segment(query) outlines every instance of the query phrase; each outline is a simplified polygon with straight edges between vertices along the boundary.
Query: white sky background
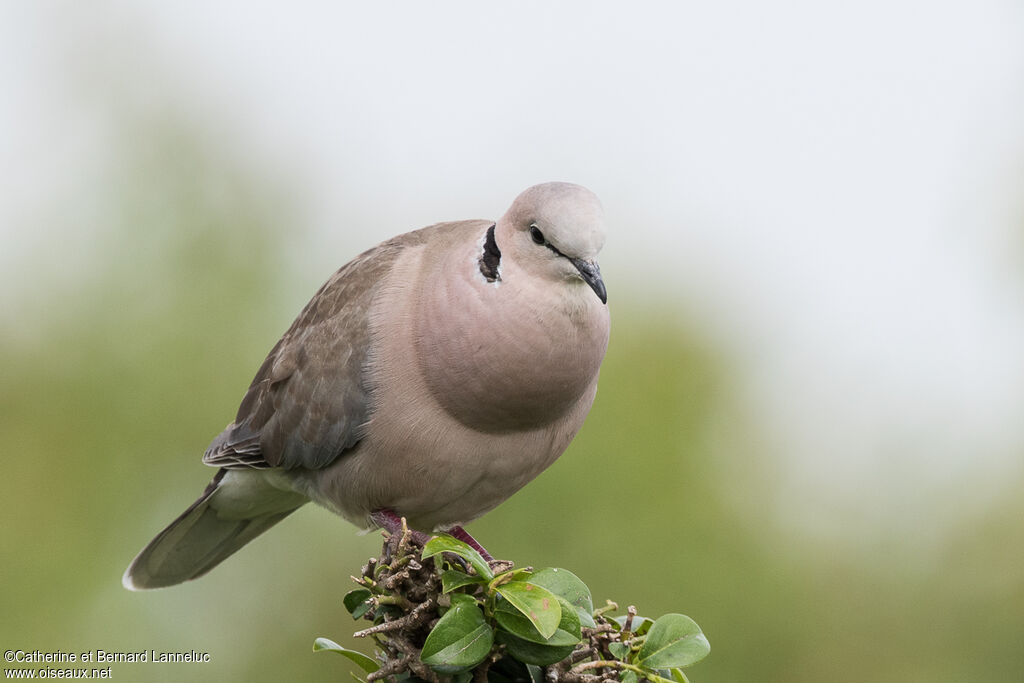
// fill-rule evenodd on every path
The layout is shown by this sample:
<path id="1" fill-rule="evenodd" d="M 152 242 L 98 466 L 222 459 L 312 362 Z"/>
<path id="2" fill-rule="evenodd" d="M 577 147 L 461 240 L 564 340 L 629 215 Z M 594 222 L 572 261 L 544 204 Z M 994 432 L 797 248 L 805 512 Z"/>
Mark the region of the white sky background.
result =
<path id="1" fill-rule="evenodd" d="M 800 517 L 826 526 L 865 506 L 865 489 L 882 511 L 970 483 L 980 486 L 1021 465 L 1024 383 L 1024 9 L 1015 2 L 736 2 L 717 3 L 298 3 L 202 2 L 5 3 L 0 9 L 0 268 L 16 274 L 33 246 L 53 241 L 55 262 L 87 255 L 89 207 L 70 207 L 62 220 L 37 226 L 38 216 L 54 216 L 54 198 L 81 197 L 113 134 L 95 78 L 107 68 L 120 83 L 109 90 L 173 109 L 211 129 L 295 193 L 315 231 L 298 250 L 323 277 L 363 248 L 400 231 L 447 219 L 498 216 L 521 188 L 551 178 L 579 182 L 599 192 L 609 213 L 610 237 L 602 262 L 614 308 L 617 289 L 642 297 L 674 297 L 740 364 L 753 409 L 777 440 L 787 494 Z M 0 273 L 1 302 L 27 295 L 28 282 Z"/>

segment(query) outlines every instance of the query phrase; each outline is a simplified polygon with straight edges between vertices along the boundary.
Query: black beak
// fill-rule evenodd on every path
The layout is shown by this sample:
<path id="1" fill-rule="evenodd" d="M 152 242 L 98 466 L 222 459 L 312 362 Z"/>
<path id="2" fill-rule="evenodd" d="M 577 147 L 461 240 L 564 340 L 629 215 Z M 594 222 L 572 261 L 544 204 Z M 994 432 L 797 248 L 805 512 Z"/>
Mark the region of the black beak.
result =
<path id="1" fill-rule="evenodd" d="M 601 275 L 600 269 L 596 261 L 588 261 L 577 258 L 570 258 L 571 263 L 575 266 L 580 273 L 582 278 L 595 292 L 602 303 L 607 304 L 607 292 L 603 281 Z"/>

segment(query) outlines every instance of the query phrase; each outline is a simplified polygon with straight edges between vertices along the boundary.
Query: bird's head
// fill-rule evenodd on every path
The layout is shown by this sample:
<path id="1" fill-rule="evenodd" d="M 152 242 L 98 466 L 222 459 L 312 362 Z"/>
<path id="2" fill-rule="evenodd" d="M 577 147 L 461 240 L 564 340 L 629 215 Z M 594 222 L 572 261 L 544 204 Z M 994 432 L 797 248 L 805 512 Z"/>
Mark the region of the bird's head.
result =
<path id="1" fill-rule="evenodd" d="M 532 186 L 521 193 L 498 223 L 497 230 L 501 238 L 500 249 L 511 257 L 520 268 L 534 276 L 555 280 L 581 281 L 589 286 L 603 303 L 607 303 L 607 293 L 596 258 L 605 241 L 605 232 L 603 208 L 597 196 L 583 186 L 562 182 L 551 182 Z"/>

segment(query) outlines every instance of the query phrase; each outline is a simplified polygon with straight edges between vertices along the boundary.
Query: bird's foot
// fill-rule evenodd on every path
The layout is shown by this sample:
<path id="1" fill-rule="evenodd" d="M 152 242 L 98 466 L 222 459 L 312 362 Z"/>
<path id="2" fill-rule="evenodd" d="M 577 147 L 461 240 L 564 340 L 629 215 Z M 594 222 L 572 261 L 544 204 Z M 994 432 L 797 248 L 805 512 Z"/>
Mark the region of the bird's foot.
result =
<path id="1" fill-rule="evenodd" d="M 405 519 L 388 508 L 372 512 L 370 518 L 372 523 L 386 531 L 389 537 L 386 544 L 387 558 L 388 562 L 392 556 L 403 554 L 399 551 L 402 544 L 412 542 L 422 547 L 430 540 L 431 535 L 409 528 Z"/>
<path id="2" fill-rule="evenodd" d="M 461 526 L 457 526 L 446 531 L 452 536 L 457 539 L 462 541 L 476 550 L 488 564 L 495 575 L 511 570 L 515 566 L 514 562 L 506 560 L 497 560 L 492 557 L 487 550 L 466 531 Z"/>
<path id="3" fill-rule="evenodd" d="M 390 550 L 395 551 L 403 539 L 408 539 L 422 546 L 431 539 L 431 535 L 409 528 L 406 523 L 405 519 L 390 509 L 385 508 L 373 512 L 370 516 L 372 523 L 386 531 L 390 536 L 389 545 L 394 545 Z M 496 571 L 505 571 L 512 568 L 513 564 L 507 561 L 498 561 L 477 541 L 462 526 L 455 526 L 447 530 L 448 534 L 468 545 L 478 552 L 489 565 Z"/>
<path id="4" fill-rule="evenodd" d="M 453 537 L 467 544 L 474 549 L 489 563 L 494 562 L 494 558 L 466 531 L 460 526 L 455 526 L 447 530 L 447 533 Z"/>

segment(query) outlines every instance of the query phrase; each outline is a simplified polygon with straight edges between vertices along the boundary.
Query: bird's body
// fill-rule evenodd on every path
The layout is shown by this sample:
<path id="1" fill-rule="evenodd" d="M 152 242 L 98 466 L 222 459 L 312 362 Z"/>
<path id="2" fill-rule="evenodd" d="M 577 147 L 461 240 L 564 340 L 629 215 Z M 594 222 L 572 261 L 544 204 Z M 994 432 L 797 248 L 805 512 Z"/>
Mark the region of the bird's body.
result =
<path id="1" fill-rule="evenodd" d="M 587 189 L 564 183 L 548 183 L 524 191 L 501 221 L 465 221 L 435 225 L 391 239 L 343 266 L 315 295 L 262 364 L 233 421 L 210 445 L 203 462 L 222 468 L 204 496 L 140 553 L 124 577 L 126 585 L 135 589 L 168 585 L 199 576 L 310 499 L 364 528 L 374 526 L 374 514 L 384 509 L 407 518 L 411 528 L 427 531 L 456 527 L 483 515 L 538 475 L 564 451 L 581 426 L 595 397 L 599 367 L 608 342 L 609 320 L 603 285 L 594 259 L 604 241 L 600 205 Z"/>

